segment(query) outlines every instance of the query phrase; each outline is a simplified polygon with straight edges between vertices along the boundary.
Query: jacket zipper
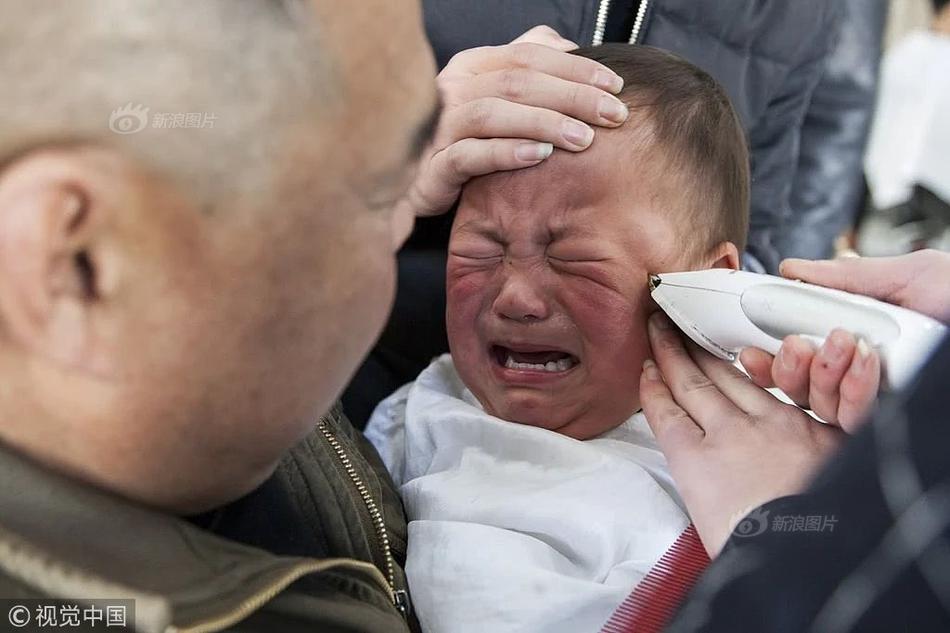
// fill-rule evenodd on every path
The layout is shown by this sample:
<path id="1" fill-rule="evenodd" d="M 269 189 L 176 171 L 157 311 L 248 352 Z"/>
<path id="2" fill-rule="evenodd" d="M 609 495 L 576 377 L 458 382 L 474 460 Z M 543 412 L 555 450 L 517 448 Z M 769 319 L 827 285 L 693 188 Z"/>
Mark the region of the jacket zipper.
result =
<path id="1" fill-rule="evenodd" d="M 639 38 L 644 22 L 647 10 L 651 0 L 640 0 L 640 2 L 632 29 L 630 38 L 628 42 L 630 44 L 635 44 L 639 43 Z"/>
<path id="2" fill-rule="evenodd" d="M 598 46 L 602 44 L 606 27 L 611 0 L 601 0 L 595 22 L 595 28 L 592 43 L 593 46 Z"/>
<path id="3" fill-rule="evenodd" d="M 368 512 L 382 550 L 386 566 L 385 574 L 389 587 L 393 604 L 404 618 L 408 618 L 410 607 L 408 591 L 396 588 L 395 573 L 395 560 L 392 554 L 387 530 L 382 513 L 368 488 L 360 477 L 346 452 L 332 431 L 321 421 L 317 426 L 331 447 L 337 455 L 347 475 L 356 488 Z"/>
<path id="4" fill-rule="evenodd" d="M 306 575 L 326 571 L 334 568 L 343 567 L 368 572 L 381 587 L 390 591 L 391 589 L 377 567 L 370 563 L 348 559 L 324 559 L 304 562 L 294 566 L 278 579 L 260 591 L 241 602 L 235 609 L 225 613 L 180 627 L 172 625 L 166 629 L 166 633 L 211 633 L 223 630 L 244 619 L 269 602 L 296 580 Z"/>
<path id="5" fill-rule="evenodd" d="M 598 46 L 603 44 L 604 33 L 606 29 L 611 0 L 601 0 L 599 6 L 596 18 L 592 46 Z M 641 33 L 650 0 L 640 0 L 629 40 L 629 44 L 637 44 Z"/>

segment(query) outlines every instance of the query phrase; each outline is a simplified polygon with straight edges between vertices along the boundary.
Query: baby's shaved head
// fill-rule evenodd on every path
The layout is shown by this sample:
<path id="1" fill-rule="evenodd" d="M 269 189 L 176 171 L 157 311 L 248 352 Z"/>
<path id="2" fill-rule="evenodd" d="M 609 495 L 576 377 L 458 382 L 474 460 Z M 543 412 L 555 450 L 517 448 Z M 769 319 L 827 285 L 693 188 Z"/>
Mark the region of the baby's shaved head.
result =
<path id="1" fill-rule="evenodd" d="M 632 128 L 637 138 L 630 145 L 630 162 L 643 169 L 643 151 L 645 145 L 657 151 L 644 153 L 662 164 L 652 166 L 677 179 L 678 198 L 685 200 L 680 212 L 685 214 L 691 235 L 700 236 L 689 245 L 697 254 L 722 242 L 733 242 L 741 253 L 745 246 L 749 219 L 750 172 L 748 149 L 740 121 L 724 91 L 711 76 L 678 56 L 652 47 L 621 44 L 606 44 L 575 50 L 575 54 L 595 60 L 610 68 L 624 79 L 624 87 L 618 97 L 630 107 L 631 115 L 623 128 Z"/>
<path id="2" fill-rule="evenodd" d="M 218 196 L 215 187 L 256 191 L 267 181 L 280 134 L 293 134 L 280 124 L 301 119 L 300 112 L 332 107 L 335 82 L 330 69 L 334 66 L 319 47 L 312 7 L 303 0 L 135 0 L 39 1 L 0 0 L 0 85 L 4 86 L 3 109 L 0 119 L 0 166 L 32 148 L 75 142 L 105 143 L 120 147 L 149 165 L 187 182 L 188 187 L 212 199 Z M 110 129 L 110 115 L 127 103 L 149 109 L 141 132 L 123 135 Z M 173 116 L 194 113 L 213 122 L 213 129 L 168 124 L 155 130 L 155 117 L 164 113 Z"/>

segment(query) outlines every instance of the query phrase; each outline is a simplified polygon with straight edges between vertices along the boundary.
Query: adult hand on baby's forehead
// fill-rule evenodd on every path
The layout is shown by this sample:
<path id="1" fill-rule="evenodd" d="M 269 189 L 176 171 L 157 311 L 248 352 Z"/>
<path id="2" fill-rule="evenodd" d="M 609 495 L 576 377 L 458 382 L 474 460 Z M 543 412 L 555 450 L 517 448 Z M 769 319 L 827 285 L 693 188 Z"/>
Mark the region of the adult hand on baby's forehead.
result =
<path id="1" fill-rule="evenodd" d="M 472 178 L 498 171 L 508 171 L 536 165 L 552 154 L 554 147 L 569 151 L 582 151 L 592 144 L 595 126 L 617 127 L 629 116 L 626 106 L 613 95 L 621 90 L 623 81 L 617 74 L 595 61 L 567 53 L 577 46 L 547 26 L 537 26 L 507 45 L 467 49 L 453 57 L 436 79 L 444 107 L 435 137 L 423 155 L 417 177 L 403 202 L 417 215 L 435 215 L 447 211 L 456 201 L 464 184 Z"/>
<path id="2" fill-rule="evenodd" d="M 797 407 L 781 402 L 730 364 L 715 358 L 695 345 L 687 346 L 665 315 L 658 313 L 650 319 L 650 340 L 656 362 L 646 361 L 640 384 L 640 396 L 645 415 L 669 464 L 673 477 L 710 557 L 718 554 L 738 522 L 752 510 L 771 500 L 800 492 L 845 436 L 840 429 L 817 422 Z"/>

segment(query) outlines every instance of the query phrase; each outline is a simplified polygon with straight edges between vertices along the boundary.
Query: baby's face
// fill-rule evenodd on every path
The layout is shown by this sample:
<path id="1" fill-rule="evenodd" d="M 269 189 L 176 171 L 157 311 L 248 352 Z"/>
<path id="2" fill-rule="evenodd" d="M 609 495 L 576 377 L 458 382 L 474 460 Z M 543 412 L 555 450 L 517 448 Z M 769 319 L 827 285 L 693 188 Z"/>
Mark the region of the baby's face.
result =
<path id="1" fill-rule="evenodd" d="M 642 364 L 649 352 L 646 330 L 647 316 L 655 310 L 647 286 L 648 273 L 687 269 L 684 241 L 675 224 L 676 212 L 664 203 L 676 199 L 676 185 L 661 169 L 650 169 L 647 156 L 632 164 L 627 150 L 621 156 L 614 145 L 597 143 L 579 156 L 558 152 L 537 168 L 496 174 L 473 181 L 464 191 L 451 236 L 447 273 L 447 328 L 453 358 L 463 380 L 489 413 L 506 420 L 543 427 L 581 440 L 595 436 L 618 425 L 640 407 L 638 387 Z"/>

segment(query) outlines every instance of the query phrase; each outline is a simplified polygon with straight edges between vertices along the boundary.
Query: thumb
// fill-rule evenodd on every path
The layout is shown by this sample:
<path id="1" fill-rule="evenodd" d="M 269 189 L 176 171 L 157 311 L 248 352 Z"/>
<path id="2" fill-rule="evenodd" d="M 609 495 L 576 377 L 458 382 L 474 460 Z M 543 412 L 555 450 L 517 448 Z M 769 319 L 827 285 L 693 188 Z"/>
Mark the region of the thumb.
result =
<path id="1" fill-rule="evenodd" d="M 786 278 L 797 279 L 814 284 L 867 296 L 897 304 L 907 283 L 907 269 L 893 258 L 867 258 L 853 257 L 833 260 L 814 261 L 801 259 L 788 259 L 782 262 L 779 272 Z"/>

